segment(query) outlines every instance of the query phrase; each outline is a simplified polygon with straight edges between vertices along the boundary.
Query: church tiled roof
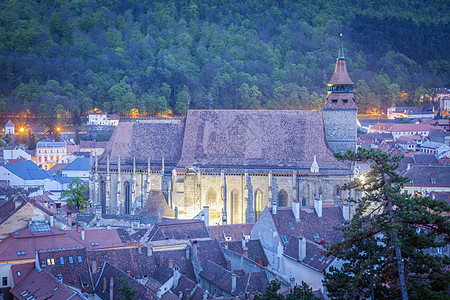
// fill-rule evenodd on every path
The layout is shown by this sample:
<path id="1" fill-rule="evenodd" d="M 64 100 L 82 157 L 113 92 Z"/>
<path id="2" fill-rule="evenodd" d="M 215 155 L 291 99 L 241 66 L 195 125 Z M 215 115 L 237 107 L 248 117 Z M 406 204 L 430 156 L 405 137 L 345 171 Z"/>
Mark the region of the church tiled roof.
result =
<path id="1" fill-rule="evenodd" d="M 170 171 L 175 165 L 180 172 L 192 165 L 200 167 L 201 171 L 212 172 L 242 173 L 244 169 L 254 173 L 267 173 L 270 168 L 274 174 L 292 174 L 292 170 L 300 170 L 300 173 L 308 173 L 315 154 L 321 174 L 343 175 L 349 172 L 348 167 L 334 158 L 325 141 L 321 111 L 232 110 L 190 110 L 187 116 L 185 124 L 179 121 L 140 123 L 119 123 L 98 163 L 104 168 L 109 154 L 111 167 L 114 170 L 120 156 L 122 169 L 130 169 L 133 164 L 133 157 L 136 157 L 136 169 L 146 169 L 150 157 L 152 169 L 160 170 L 162 158 L 164 155 L 165 170 Z"/>
<path id="2" fill-rule="evenodd" d="M 315 154 L 320 168 L 338 170 L 346 172 L 348 168 L 343 164 L 337 161 L 325 144 L 322 117 L 322 113 L 318 111 L 286 111 L 264 110 L 190 110 L 187 117 L 181 158 L 178 167 L 185 167 L 191 165 L 199 166 L 203 170 L 215 172 L 225 169 L 247 170 L 264 169 L 301 169 L 305 172 L 309 170 Z"/>
<path id="3" fill-rule="evenodd" d="M 160 122 L 145 123 L 131 122 L 120 122 L 109 141 L 103 154 L 99 160 L 99 164 L 106 165 L 107 159 L 107 155 L 110 155 L 110 163 L 114 165 L 118 163 L 118 156 L 121 160 L 121 166 L 128 167 L 133 164 L 133 157 L 136 157 L 136 165 L 143 165 L 147 166 L 148 159 L 160 169 L 163 156 L 165 165 L 171 166 L 175 166 L 179 159 L 181 153 L 181 149 L 184 130 L 184 124 L 180 122 Z"/>

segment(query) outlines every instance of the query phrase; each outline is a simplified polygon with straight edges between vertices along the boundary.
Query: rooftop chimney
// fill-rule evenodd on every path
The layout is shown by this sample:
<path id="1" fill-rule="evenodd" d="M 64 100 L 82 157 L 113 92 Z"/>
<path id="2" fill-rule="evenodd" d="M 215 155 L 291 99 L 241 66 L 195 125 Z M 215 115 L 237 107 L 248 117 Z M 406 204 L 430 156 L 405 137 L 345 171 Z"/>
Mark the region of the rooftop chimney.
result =
<path id="1" fill-rule="evenodd" d="M 204 216 L 204 220 L 205 226 L 209 226 L 209 206 L 204 206 L 203 209 Z"/>
<path id="2" fill-rule="evenodd" d="M 97 273 L 97 263 L 94 259 L 91 264 L 91 269 L 92 273 Z M 104 289 L 106 289 L 105 287 Z M 105 279 L 106 281 L 106 278 Z"/>
<path id="3" fill-rule="evenodd" d="M 150 257 L 154 254 L 153 253 L 152 246 L 148 246 L 147 249 L 147 256 Z"/>
<path id="4" fill-rule="evenodd" d="M 323 217 L 322 216 L 322 199 L 318 198 L 315 198 L 314 201 L 314 208 L 316 213 L 319 218 Z"/>
<path id="5" fill-rule="evenodd" d="M 58 274 L 57 277 L 58 281 L 61 283 L 63 283 L 63 278 L 62 274 Z"/>
<path id="6" fill-rule="evenodd" d="M 84 242 L 85 238 L 85 230 L 81 230 L 81 238 Z"/>
<path id="7" fill-rule="evenodd" d="M 277 205 L 276 201 L 273 201 L 272 204 L 272 214 L 275 215 L 277 214 Z"/>
<path id="8" fill-rule="evenodd" d="M 227 225 L 227 220 L 226 211 L 222 209 L 222 225 Z"/>
<path id="9" fill-rule="evenodd" d="M 248 258 L 248 249 L 249 248 L 245 247 L 243 249 L 243 256 L 247 258 Z"/>
<path id="10" fill-rule="evenodd" d="M 229 258 L 226 262 L 226 266 L 227 270 L 231 271 L 231 261 Z"/>
<path id="11" fill-rule="evenodd" d="M 110 289 L 109 287 L 110 291 L 109 291 L 110 293 L 110 298 L 108 299 L 114 299 L 114 278 L 112 277 L 110 277 Z"/>
<path id="12" fill-rule="evenodd" d="M 103 279 L 103 291 L 106 291 L 107 289 L 107 279 L 105 276 Z"/>
<path id="13" fill-rule="evenodd" d="M 292 208 L 293 214 L 295 218 L 295 221 L 298 222 L 300 221 L 299 215 L 300 213 L 300 203 L 296 200 L 295 199 L 292 203 Z"/>
<path id="14" fill-rule="evenodd" d="M 306 239 L 305 237 L 301 237 L 303 238 L 299 239 L 299 260 L 302 261 L 306 256 Z"/>
<path id="15" fill-rule="evenodd" d="M 292 277 L 290 279 L 290 284 L 291 286 L 295 286 L 295 279 L 296 278 Z"/>
<path id="16" fill-rule="evenodd" d="M 50 216 L 50 226 L 53 227 L 54 225 L 54 216 Z"/>
<path id="17" fill-rule="evenodd" d="M 188 245 L 185 249 L 185 255 L 187 260 L 191 259 L 190 258 L 190 249 Z"/>
<path id="18" fill-rule="evenodd" d="M 173 268 L 173 258 L 169 258 L 168 263 L 169 268 Z"/>
<path id="19" fill-rule="evenodd" d="M 67 218 L 68 226 L 72 227 L 71 226 L 73 225 L 72 220 L 72 216 L 71 212 L 67 212 Z"/>
<path id="20" fill-rule="evenodd" d="M 349 221 L 350 219 L 350 207 L 348 203 L 346 203 L 342 205 L 342 209 L 343 217 L 345 221 Z"/>
<path id="21" fill-rule="evenodd" d="M 195 252 L 197 252 L 198 244 L 199 243 L 195 240 L 191 243 L 193 243 L 193 247 Z"/>
<path id="22" fill-rule="evenodd" d="M 20 205 L 22 204 L 22 200 L 18 197 L 17 197 L 14 202 L 15 206 L 15 210 L 17 210 Z"/>
<path id="23" fill-rule="evenodd" d="M 235 291 L 236 289 L 236 274 L 232 273 L 232 291 Z"/>
<path id="24" fill-rule="evenodd" d="M 245 244 L 247 244 L 246 241 L 245 236 L 243 236 L 242 239 L 242 248 L 244 248 L 248 245 Z"/>
<path id="25" fill-rule="evenodd" d="M 158 207 L 158 222 L 161 222 L 162 220 L 162 211 L 161 207 Z"/>

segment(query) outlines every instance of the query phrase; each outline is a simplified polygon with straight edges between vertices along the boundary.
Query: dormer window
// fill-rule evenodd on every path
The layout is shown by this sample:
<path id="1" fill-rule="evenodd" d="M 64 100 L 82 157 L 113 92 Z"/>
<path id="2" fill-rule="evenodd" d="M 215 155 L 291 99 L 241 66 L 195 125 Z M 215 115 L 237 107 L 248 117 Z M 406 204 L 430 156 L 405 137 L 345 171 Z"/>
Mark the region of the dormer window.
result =
<path id="1" fill-rule="evenodd" d="M 348 103 L 348 99 L 343 99 L 343 103 L 346 104 Z"/>
<path id="2" fill-rule="evenodd" d="M 333 104 L 337 104 L 338 100 L 337 102 L 337 99 L 333 99 L 332 102 Z"/>

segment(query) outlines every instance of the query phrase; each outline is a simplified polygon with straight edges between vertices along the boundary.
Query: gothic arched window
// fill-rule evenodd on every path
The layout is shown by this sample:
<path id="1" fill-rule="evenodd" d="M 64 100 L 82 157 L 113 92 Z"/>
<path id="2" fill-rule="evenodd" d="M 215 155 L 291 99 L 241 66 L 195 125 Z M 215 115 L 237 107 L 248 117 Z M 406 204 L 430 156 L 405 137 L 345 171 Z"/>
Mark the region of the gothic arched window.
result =
<path id="1" fill-rule="evenodd" d="M 217 200 L 217 194 L 214 190 L 213 188 L 209 188 L 206 195 L 206 205 L 210 207 L 209 208 L 213 210 L 217 209 L 218 206 L 217 205 L 216 198 Z"/>
<path id="2" fill-rule="evenodd" d="M 257 190 L 255 193 L 255 204 L 256 220 L 258 219 L 261 214 L 263 210 L 263 194 L 261 190 L 257 189 Z"/>
<path id="3" fill-rule="evenodd" d="M 278 193 L 278 206 L 280 207 L 284 207 L 288 206 L 288 196 L 287 192 L 283 189 Z"/>
<path id="4" fill-rule="evenodd" d="M 237 190 L 235 188 L 231 193 L 231 213 L 232 211 L 231 218 L 231 224 L 235 224 L 239 222 L 239 194 Z"/>
<path id="5" fill-rule="evenodd" d="M 126 182 L 125 185 L 125 205 L 124 210 L 125 208 L 125 214 L 130 214 L 131 206 L 131 186 L 129 182 Z"/>
<path id="6" fill-rule="evenodd" d="M 308 205 L 307 204 L 306 200 L 304 197 L 301 201 L 301 205 L 304 206 Z"/>

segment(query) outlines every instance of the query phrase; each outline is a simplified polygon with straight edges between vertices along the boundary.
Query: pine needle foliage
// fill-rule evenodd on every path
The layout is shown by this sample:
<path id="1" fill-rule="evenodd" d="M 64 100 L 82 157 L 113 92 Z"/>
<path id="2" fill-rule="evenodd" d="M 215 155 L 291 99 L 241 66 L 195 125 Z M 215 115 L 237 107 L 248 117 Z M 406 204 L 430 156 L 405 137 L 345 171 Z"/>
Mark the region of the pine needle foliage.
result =
<path id="1" fill-rule="evenodd" d="M 403 185 L 410 180 L 402 176 L 397 169 L 402 157 L 390 155 L 374 149 L 367 150 L 359 148 L 357 153 L 348 150 L 345 154 L 335 153 L 337 158 L 351 162 L 366 162 L 370 164 L 371 171 L 357 178 L 352 182 L 344 186 L 344 190 L 360 191 L 363 196 L 360 201 L 352 198 L 346 199 L 356 205 L 355 215 L 347 225 L 339 228 L 344 233 L 344 240 L 330 245 L 327 249 L 327 255 L 333 255 L 344 262 L 341 268 L 332 267 L 325 273 L 324 283 L 332 299 L 386 299 L 442 299 L 448 296 L 450 273 L 448 269 L 449 257 L 431 255 L 429 249 L 444 246 L 449 243 L 449 226 L 447 214 L 450 206 L 444 202 L 425 196 L 403 193 Z"/>

